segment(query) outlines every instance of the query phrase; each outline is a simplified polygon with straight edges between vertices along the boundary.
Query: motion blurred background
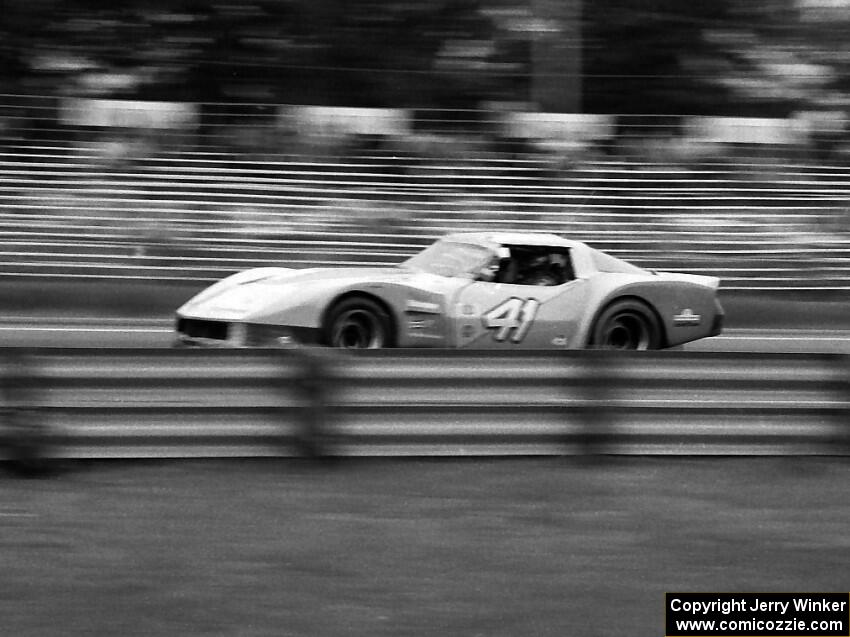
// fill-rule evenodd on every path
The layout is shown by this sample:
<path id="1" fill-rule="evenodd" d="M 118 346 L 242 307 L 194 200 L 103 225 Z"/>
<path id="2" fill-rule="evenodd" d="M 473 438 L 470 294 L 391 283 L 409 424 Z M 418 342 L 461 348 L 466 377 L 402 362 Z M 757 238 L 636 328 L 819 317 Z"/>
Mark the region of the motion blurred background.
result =
<path id="1" fill-rule="evenodd" d="M 398 262 L 446 231 L 466 229 L 521 229 L 560 232 L 648 267 L 719 275 L 726 290 L 847 290 L 850 165 L 850 1 L 840 0 L 718 0 L 705 4 L 670 0 L 139 0 L 5 0 L 0 29 L 0 277 L 37 285 L 49 279 L 125 284 L 130 281 L 183 282 L 199 286 L 239 269 L 268 263 L 289 266 Z"/>
<path id="2" fill-rule="evenodd" d="M 396 263 L 448 230 L 531 229 L 562 233 L 648 267 L 718 275 L 723 295 L 842 299 L 838 326 L 846 328 L 846 292 L 850 286 L 850 0 L 1 0 L 0 5 L 0 289 L 4 314 L 41 310 L 58 318 L 62 340 L 73 312 L 166 313 L 210 281 L 249 266 Z M 571 464 L 568 460 L 350 462 L 325 470 L 299 463 L 119 463 L 68 473 L 60 480 L 4 484 L 0 497 L 4 558 L 0 615 L 16 636 L 89 635 L 395 635 L 408 634 L 661 635 L 665 590 L 845 591 L 848 516 L 846 459 L 742 458 L 647 458 Z M 826 399 L 843 419 L 847 376 L 800 376 L 836 394 Z M 798 316 L 817 325 L 825 313 L 805 307 Z M 790 314 L 786 303 L 755 316 Z M 803 392 L 793 378 L 787 404 Z M 805 429 L 793 408 L 786 422 Z"/>

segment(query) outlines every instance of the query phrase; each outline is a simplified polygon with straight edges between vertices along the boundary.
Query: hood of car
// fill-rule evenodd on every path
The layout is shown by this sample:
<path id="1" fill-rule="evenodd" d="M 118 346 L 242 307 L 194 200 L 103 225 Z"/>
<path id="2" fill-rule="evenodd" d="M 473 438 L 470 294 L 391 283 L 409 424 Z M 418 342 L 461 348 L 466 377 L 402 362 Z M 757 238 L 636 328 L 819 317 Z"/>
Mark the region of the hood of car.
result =
<path id="1" fill-rule="evenodd" d="M 272 269 L 264 268 L 267 272 L 260 278 L 253 278 L 248 285 L 271 291 L 280 288 L 297 288 L 307 290 L 315 286 L 324 286 L 341 287 L 356 284 L 372 285 L 389 284 L 402 284 L 437 293 L 441 293 L 467 284 L 471 281 L 465 278 L 440 276 L 399 267 L 339 267 L 330 268 L 286 269 L 282 268 Z"/>
<path id="2" fill-rule="evenodd" d="M 338 294 L 353 289 L 374 290 L 393 285 L 410 287 L 431 294 L 445 294 L 470 283 L 469 279 L 444 277 L 398 267 L 342 267 L 338 268 L 312 268 L 299 270 L 283 268 L 262 268 L 244 271 L 223 279 L 195 296 L 177 310 L 180 315 L 228 320 L 245 320 L 262 317 L 292 307 L 307 305 L 318 307 Z"/>

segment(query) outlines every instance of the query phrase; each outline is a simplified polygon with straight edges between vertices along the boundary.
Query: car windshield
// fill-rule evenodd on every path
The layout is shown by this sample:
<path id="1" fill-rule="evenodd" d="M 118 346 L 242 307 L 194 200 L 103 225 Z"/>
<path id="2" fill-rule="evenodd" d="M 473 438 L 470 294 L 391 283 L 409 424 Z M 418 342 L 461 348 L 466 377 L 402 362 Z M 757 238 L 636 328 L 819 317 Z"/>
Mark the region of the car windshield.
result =
<path id="1" fill-rule="evenodd" d="M 421 252 L 401 264 L 403 267 L 448 277 L 476 277 L 480 272 L 492 259 L 495 255 L 487 248 L 480 245 L 441 240 L 433 244 Z"/>

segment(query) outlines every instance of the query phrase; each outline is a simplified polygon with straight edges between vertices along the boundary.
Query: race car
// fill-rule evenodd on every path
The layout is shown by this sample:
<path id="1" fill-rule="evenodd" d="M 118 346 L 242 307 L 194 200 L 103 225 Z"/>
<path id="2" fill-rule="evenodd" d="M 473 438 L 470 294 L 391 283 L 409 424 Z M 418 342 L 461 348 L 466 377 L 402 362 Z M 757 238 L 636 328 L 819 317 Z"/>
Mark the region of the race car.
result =
<path id="1" fill-rule="evenodd" d="M 478 232 L 449 234 L 397 266 L 290 269 L 269 267 L 246 270 L 225 278 L 198 294 L 177 310 L 175 345 L 189 346 L 265 347 L 303 344 L 347 348 L 445 348 L 534 349 L 597 348 L 627 350 L 663 349 L 721 333 L 724 314 L 718 299 L 719 278 L 647 270 L 573 240 L 547 233 L 498 233 Z"/>

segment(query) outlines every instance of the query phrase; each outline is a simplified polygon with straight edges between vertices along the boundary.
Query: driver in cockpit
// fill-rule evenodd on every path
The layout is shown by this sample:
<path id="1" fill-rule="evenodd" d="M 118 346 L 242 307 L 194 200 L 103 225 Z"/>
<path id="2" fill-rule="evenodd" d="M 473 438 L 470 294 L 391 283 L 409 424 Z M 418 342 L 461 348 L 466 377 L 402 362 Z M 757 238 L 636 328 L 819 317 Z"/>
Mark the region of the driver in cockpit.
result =
<path id="1" fill-rule="evenodd" d="M 539 255 L 533 258 L 528 265 L 520 282 L 525 285 L 546 286 L 551 286 L 560 285 L 563 281 L 563 275 L 564 269 L 563 264 L 559 260 L 563 256 L 558 254 L 548 255 Z"/>

